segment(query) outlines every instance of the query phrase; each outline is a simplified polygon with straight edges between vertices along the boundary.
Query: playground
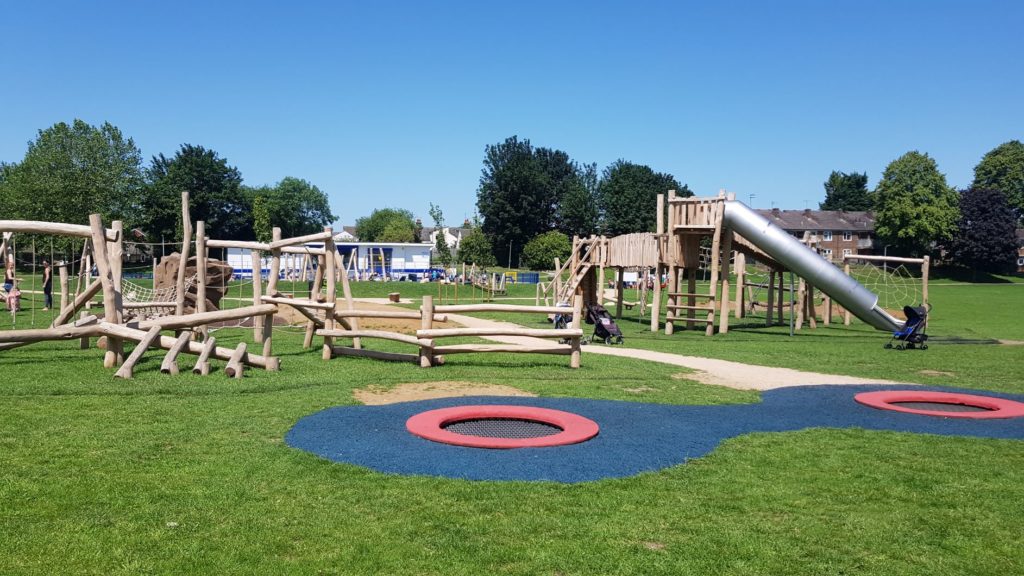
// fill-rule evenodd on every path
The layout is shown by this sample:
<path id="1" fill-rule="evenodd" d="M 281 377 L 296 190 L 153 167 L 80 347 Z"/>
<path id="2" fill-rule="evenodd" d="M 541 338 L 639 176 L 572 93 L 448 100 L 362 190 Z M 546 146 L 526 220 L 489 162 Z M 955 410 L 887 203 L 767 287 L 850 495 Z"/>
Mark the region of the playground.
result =
<path id="1" fill-rule="evenodd" d="M 670 289 L 659 295 L 659 329 L 652 332 L 650 316 L 628 308 L 616 320 L 624 336 L 623 345 L 585 344 L 574 368 L 572 346 L 554 340 L 590 334 L 585 323 L 560 335 L 544 315 L 522 310 L 537 298 L 536 286 L 508 283 L 503 294 L 447 293 L 436 284 L 357 282 L 335 288 L 337 316 L 360 321 L 345 339 L 339 319 L 328 348 L 308 345 L 310 316 L 289 312 L 292 322 L 272 322 L 272 347 L 262 338 L 268 325 L 241 321 L 306 302 L 323 323 L 328 321 L 304 282 L 281 281 L 274 296 L 265 283 L 226 290 L 219 310 L 228 321 L 208 329 L 223 357 L 210 359 L 209 374 L 162 374 L 163 354 L 153 349 L 137 357 L 129 380 L 114 377 L 93 332 L 2 351 L 4 419 L 0 420 L 0 559 L 3 573 L 133 573 L 222 572 L 230 573 L 633 574 L 738 573 L 980 574 L 1021 572 L 1019 520 L 1024 510 L 1024 418 L 973 421 L 881 411 L 854 401 L 857 392 L 928 388 L 1024 401 L 1023 326 L 1015 311 L 1024 293 L 1020 277 L 974 285 L 937 277 L 930 284 L 929 350 L 883 350 L 890 335 L 855 319 L 791 331 L 788 321 L 767 326 L 764 309 L 730 321 L 728 331 L 687 330 L 685 315 L 670 335 L 663 330 Z M 404 432 L 407 418 L 431 409 L 484 404 L 546 407 L 581 414 L 601 426 L 599 435 L 569 446 L 504 451 L 442 445 Z M 22 311 L 0 315 L 0 330 L 45 330 L 59 311 L 43 311 L 39 280 L 22 266 Z M 265 354 L 240 354 L 236 362 L 274 358 L 276 370 L 237 364 L 242 377 L 224 378 L 229 362 L 242 345 Z M 425 365 L 411 350 L 474 350 Z M 477 330 L 453 335 L 453 344 L 425 344 L 424 329 L 444 338 L 452 329 Z M 145 336 L 152 328 L 126 332 L 97 317 L 81 327 L 105 323 L 110 335 Z M 374 353 L 338 357 L 340 346 Z M 639 302 L 641 294 L 627 288 L 622 299 Z M 81 350 L 80 335 L 91 336 L 90 349 Z M 718 277 L 737 283 L 735 269 Z M 712 284 L 699 278 L 694 295 Z M 104 306 L 98 303 L 89 313 L 103 317 Z M 363 346 L 348 344 L 357 330 Z M 384 304 L 397 291 L 401 302 Z"/>

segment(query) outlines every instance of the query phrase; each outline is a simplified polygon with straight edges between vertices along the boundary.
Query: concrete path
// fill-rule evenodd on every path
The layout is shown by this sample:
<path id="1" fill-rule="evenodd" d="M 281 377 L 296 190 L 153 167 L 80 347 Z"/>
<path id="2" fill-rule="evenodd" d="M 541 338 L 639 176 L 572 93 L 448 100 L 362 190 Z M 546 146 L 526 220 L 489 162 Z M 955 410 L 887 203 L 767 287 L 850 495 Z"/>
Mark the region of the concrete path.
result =
<path id="1" fill-rule="evenodd" d="M 685 377 L 704 383 L 725 386 L 738 389 L 768 390 L 782 387 L 803 385 L 908 384 L 893 381 L 800 371 L 786 368 L 752 365 L 723 360 L 673 354 L 669 353 L 594 344 L 582 347 L 584 354 L 599 354 L 639 359 L 684 367 L 696 372 Z M 448 314 L 449 319 L 468 327 L 480 328 L 495 327 L 518 327 L 517 324 L 454 314 Z M 528 337 L 494 336 L 487 339 L 503 343 L 558 347 L 555 341 Z"/>

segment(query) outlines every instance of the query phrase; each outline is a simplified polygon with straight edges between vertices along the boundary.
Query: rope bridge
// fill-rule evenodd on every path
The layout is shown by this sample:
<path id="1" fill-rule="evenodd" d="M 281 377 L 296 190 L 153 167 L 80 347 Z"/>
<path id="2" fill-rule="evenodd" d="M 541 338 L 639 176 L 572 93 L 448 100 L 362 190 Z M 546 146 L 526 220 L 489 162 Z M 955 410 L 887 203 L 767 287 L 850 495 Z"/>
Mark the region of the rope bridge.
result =
<path id="1" fill-rule="evenodd" d="M 126 317 L 137 319 L 146 319 L 164 316 L 171 314 L 176 306 L 177 294 L 177 287 L 173 285 L 163 288 L 155 289 L 142 286 L 122 278 L 122 297 Z M 196 273 L 185 279 L 184 291 L 187 293 L 197 278 Z"/>

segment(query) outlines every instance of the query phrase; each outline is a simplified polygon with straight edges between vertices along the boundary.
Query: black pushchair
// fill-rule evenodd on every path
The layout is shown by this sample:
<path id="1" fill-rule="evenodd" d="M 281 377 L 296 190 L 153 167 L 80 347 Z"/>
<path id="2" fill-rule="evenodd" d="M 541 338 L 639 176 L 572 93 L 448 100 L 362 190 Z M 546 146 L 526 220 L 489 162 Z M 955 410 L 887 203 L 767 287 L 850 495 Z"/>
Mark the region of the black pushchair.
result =
<path id="1" fill-rule="evenodd" d="M 605 344 L 623 344 L 623 336 L 621 331 L 608 311 L 604 307 L 599 304 L 594 304 L 587 307 L 585 322 L 594 325 L 594 331 L 592 341 L 596 339 L 603 340 Z"/>
<path id="2" fill-rule="evenodd" d="M 925 307 L 904 306 L 906 321 L 903 328 L 893 333 L 890 341 L 885 344 L 886 349 L 894 347 L 899 350 L 918 348 L 924 350 L 928 349 L 927 341 L 929 336 L 925 333 L 928 311 Z"/>

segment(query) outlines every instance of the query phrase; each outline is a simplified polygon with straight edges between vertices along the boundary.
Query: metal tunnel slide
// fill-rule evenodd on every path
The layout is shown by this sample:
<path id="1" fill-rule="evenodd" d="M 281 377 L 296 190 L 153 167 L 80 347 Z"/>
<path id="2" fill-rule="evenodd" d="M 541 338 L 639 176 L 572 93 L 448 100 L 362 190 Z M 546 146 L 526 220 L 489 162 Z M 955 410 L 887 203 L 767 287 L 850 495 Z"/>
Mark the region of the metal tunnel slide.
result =
<path id="1" fill-rule="evenodd" d="M 725 201 L 724 224 L 782 264 L 828 295 L 862 321 L 880 330 L 894 332 L 903 328 L 904 322 L 892 316 L 877 305 L 878 296 L 870 291 L 792 236 L 739 201 Z"/>

